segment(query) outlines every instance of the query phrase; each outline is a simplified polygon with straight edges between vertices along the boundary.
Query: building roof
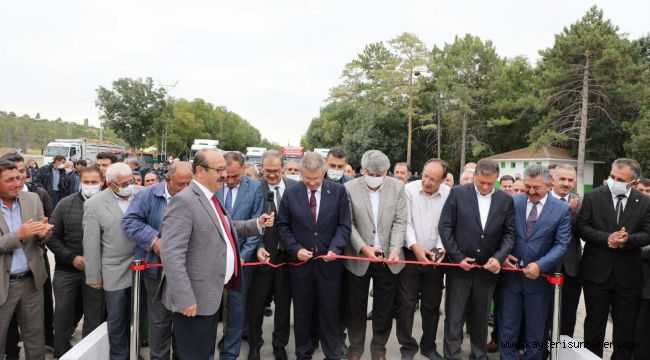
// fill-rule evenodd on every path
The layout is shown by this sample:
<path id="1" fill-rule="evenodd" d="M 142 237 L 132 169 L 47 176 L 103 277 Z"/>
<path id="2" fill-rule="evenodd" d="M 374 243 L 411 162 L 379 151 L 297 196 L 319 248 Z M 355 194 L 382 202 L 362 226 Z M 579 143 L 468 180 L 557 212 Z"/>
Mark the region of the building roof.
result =
<path id="1" fill-rule="evenodd" d="M 576 161 L 576 159 L 570 155 L 569 151 L 553 146 L 542 146 L 534 150 L 532 147 L 524 148 L 503 153 L 488 157 L 489 159 L 496 160 L 535 160 L 546 159 L 571 160 Z"/>

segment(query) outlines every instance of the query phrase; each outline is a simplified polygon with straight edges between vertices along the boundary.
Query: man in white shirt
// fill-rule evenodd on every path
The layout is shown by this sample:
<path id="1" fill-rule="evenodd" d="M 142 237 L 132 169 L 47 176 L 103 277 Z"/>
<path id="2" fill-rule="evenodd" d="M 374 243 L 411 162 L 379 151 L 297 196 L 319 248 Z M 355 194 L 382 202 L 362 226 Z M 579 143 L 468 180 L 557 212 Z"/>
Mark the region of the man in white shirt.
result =
<path id="1" fill-rule="evenodd" d="M 444 256 L 444 247 L 438 233 L 438 223 L 442 209 L 450 191 L 450 187 L 444 184 L 448 167 L 447 163 L 439 159 L 431 159 L 425 163 L 422 173 L 422 179 L 409 183 L 404 187 L 407 201 L 407 226 L 404 253 L 405 260 L 415 260 L 423 262 L 441 262 Z M 441 267 L 407 264 L 399 274 L 400 280 L 398 286 L 398 306 L 396 327 L 397 337 L 401 345 L 402 359 L 413 359 L 418 350 L 418 343 L 412 335 L 413 321 L 419 294 L 421 294 L 422 337 L 419 346 L 423 355 L 430 359 L 441 359 L 435 344 L 444 279 L 444 273 Z"/>

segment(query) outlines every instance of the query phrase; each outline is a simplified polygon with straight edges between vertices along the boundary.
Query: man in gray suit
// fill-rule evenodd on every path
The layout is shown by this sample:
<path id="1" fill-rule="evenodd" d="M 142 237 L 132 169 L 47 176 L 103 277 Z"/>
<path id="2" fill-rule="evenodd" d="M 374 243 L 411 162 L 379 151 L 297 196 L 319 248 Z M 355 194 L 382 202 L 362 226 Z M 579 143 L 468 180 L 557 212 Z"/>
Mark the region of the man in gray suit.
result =
<path id="1" fill-rule="evenodd" d="M 13 162 L 0 161 L 0 242 L 0 298 L 0 356 L 4 356 L 8 327 L 15 312 L 22 335 L 27 359 L 44 359 L 44 338 L 43 319 L 44 315 L 43 286 L 47 276 L 39 242 L 50 235 L 52 227 L 44 217 L 41 202 L 36 194 L 22 191 L 23 183 L 22 176 Z"/>
<path id="2" fill-rule="evenodd" d="M 215 150 L 205 149 L 196 153 L 192 166 L 194 179 L 187 188 L 175 195 L 167 206 L 163 217 L 161 249 L 161 259 L 164 265 L 165 277 L 159 289 L 159 294 L 165 307 L 173 312 L 172 319 L 179 359 L 207 359 L 214 350 L 217 330 L 217 311 L 221 303 L 224 287 L 235 291 L 239 290 L 238 277 L 241 271 L 239 251 L 237 246 L 238 236 L 246 237 L 263 234 L 263 228 L 273 225 L 274 216 L 264 214 L 259 218 L 246 221 L 230 221 L 215 194 L 226 175 L 226 162 L 222 155 Z"/>
<path id="3" fill-rule="evenodd" d="M 573 336 L 576 319 L 577 310 L 582 289 L 582 285 L 579 275 L 580 262 L 582 254 L 582 247 L 575 223 L 580 203 L 579 195 L 572 192 L 575 188 L 576 182 L 576 172 L 572 165 L 565 164 L 559 164 L 553 170 L 553 179 L 552 177 L 553 188 L 550 195 L 566 203 L 571 207 L 572 215 L 572 238 L 565 256 L 558 266 L 558 270 L 564 274 L 565 281 L 562 293 L 562 312 L 560 331 L 561 335 Z"/>
<path id="4" fill-rule="evenodd" d="M 400 180 L 385 176 L 391 166 L 388 157 L 378 150 L 371 150 L 364 153 L 361 162 L 364 177 L 355 179 L 344 184 L 350 200 L 352 219 L 352 231 L 349 244 L 345 248 L 344 255 L 361 256 L 372 259 L 385 256 L 389 260 L 403 259 L 402 248 L 405 240 L 407 208 L 404 186 Z M 369 283 L 372 278 L 374 295 L 373 306 L 371 353 L 372 359 L 385 359 L 386 345 L 392 328 L 394 304 L 399 278 L 398 274 L 405 264 L 387 264 L 373 262 L 345 260 L 348 306 L 348 327 L 350 343 L 349 359 L 357 360 L 361 358 L 365 347 L 366 318 Z"/>
<path id="5" fill-rule="evenodd" d="M 90 286 L 97 289 L 104 288 L 111 359 L 129 359 L 129 349 L 130 303 L 132 280 L 130 267 L 133 257 L 135 243 L 122 231 L 122 219 L 135 194 L 141 187 L 135 187 L 131 169 L 126 163 L 116 163 L 109 166 L 106 172 L 106 180 L 107 188 L 100 193 L 85 201 L 84 205 L 83 226 L 84 233 L 83 240 L 83 256 L 85 260 L 85 267 L 86 283 Z"/>

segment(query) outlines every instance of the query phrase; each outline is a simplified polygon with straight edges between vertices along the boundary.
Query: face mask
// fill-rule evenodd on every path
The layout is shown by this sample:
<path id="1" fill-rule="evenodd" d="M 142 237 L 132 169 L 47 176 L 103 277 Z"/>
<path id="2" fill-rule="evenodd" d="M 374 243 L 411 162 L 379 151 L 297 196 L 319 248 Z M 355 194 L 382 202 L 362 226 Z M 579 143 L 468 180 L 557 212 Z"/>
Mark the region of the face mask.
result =
<path id="1" fill-rule="evenodd" d="M 64 169 L 64 164 L 60 164 L 56 167 L 59 169 Z"/>
<path id="2" fill-rule="evenodd" d="M 616 196 L 625 194 L 627 191 L 627 183 L 613 180 L 610 176 L 607 180 L 607 184 L 612 194 Z"/>
<path id="3" fill-rule="evenodd" d="M 65 170 L 66 173 L 71 173 L 72 171 L 72 169 L 68 168 L 66 169 Z"/>
<path id="4" fill-rule="evenodd" d="M 116 192 L 117 195 L 123 197 L 131 196 L 133 194 L 133 190 L 134 186 L 132 183 L 125 188 L 120 187 L 118 192 Z"/>
<path id="5" fill-rule="evenodd" d="M 295 175 L 289 174 L 285 176 L 288 177 L 286 178 L 293 180 L 298 181 L 302 180 L 300 178 L 300 175 Z"/>
<path id="6" fill-rule="evenodd" d="M 340 180 L 343 176 L 344 172 L 342 170 L 328 169 L 327 171 L 327 175 L 329 179 L 336 182 Z"/>
<path id="7" fill-rule="evenodd" d="M 82 194 L 85 198 L 89 198 L 91 197 L 100 191 L 100 189 L 101 185 L 87 185 L 81 184 L 81 188 Z"/>
<path id="8" fill-rule="evenodd" d="M 377 188 L 381 186 L 383 184 L 384 178 L 383 176 L 376 177 L 367 175 L 365 175 L 364 178 L 369 188 Z"/>

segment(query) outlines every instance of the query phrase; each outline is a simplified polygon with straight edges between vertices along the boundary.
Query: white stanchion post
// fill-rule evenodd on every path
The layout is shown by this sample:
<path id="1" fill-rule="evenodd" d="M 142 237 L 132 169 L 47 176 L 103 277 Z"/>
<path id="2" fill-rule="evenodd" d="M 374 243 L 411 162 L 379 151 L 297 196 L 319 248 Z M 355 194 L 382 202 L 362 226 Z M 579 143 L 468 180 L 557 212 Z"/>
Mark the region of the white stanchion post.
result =
<path id="1" fill-rule="evenodd" d="M 140 310 L 141 275 L 142 261 L 139 259 L 135 259 L 132 264 L 132 299 L 131 327 L 130 346 L 130 360 L 137 360 L 139 356 L 140 344 L 139 338 Z"/>
<path id="2" fill-rule="evenodd" d="M 560 341 L 560 330 L 561 308 L 561 298 L 563 281 L 564 279 L 562 273 L 555 273 L 553 278 L 554 292 L 554 298 L 552 332 L 552 342 L 550 350 L 551 360 L 558 360 L 558 353 Z"/>

